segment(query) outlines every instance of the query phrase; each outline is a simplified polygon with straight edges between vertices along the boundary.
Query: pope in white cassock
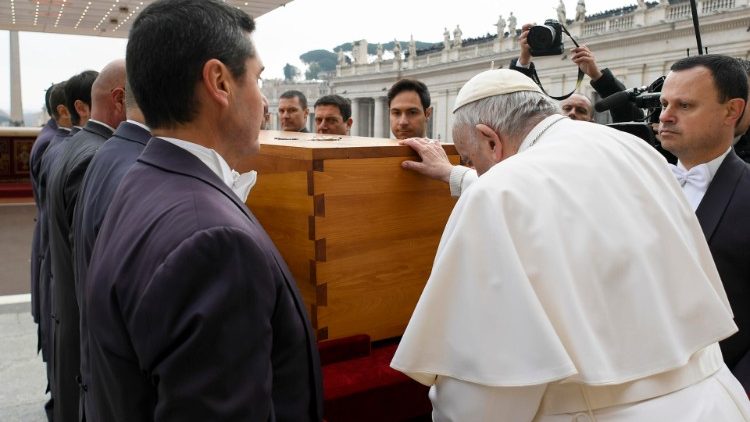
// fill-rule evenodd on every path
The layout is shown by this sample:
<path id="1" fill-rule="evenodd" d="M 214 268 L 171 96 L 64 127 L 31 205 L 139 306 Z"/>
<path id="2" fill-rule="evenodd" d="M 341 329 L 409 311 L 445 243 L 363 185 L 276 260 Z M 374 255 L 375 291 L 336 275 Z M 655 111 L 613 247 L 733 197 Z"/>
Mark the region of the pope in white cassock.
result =
<path id="1" fill-rule="evenodd" d="M 482 176 L 465 188 L 445 228 L 430 276 L 391 365 L 430 388 L 434 421 L 556 421 L 645 422 L 750 421 L 750 403 L 740 385 L 725 366 L 717 342 L 737 331 L 724 291 L 699 223 L 663 158 L 646 143 L 632 136 L 598 124 L 571 120 L 560 115 L 557 104 L 546 97 L 532 81 L 516 70 L 485 71 L 467 82 L 455 99 L 453 136 L 457 150 Z"/>

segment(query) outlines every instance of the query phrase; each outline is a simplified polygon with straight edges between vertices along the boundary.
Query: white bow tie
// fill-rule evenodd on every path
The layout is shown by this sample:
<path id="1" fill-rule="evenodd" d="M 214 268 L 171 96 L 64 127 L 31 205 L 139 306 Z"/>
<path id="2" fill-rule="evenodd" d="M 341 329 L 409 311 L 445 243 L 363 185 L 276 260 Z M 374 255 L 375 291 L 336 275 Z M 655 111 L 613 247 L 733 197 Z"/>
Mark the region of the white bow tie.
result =
<path id="1" fill-rule="evenodd" d="M 682 187 L 691 186 L 705 193 L 705 191 L 709 183 L 710 171 L 707 164 L 701 164 L 693 167 L 689 170 L 686 170 L 680 167 L 670 164 L 670 167 L 674 175 Z"/>

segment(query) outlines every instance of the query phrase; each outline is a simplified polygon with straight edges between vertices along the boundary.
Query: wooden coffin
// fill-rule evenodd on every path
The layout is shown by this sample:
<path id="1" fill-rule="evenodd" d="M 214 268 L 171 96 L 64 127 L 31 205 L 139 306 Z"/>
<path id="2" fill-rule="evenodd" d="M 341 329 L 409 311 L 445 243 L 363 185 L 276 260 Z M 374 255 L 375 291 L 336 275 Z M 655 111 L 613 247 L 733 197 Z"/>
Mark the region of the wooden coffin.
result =
<path id="1" fill-rule="evenodd" d="M 343 136 L 340 140 L 313 140 L 324 135 L 269 131 L 262 131 L 260 154 L 242 164 L 241 168 L 258 170 L 258 180 L 246 202 L 272 238 L 295 276 L 319 340 L 336 338 L 363 333 L 377 340 L 402 335 L 429 275 L 440 237 L 455 202 L 446 183 L 432 180 L 401 168 L 400 162 L 419 159 L 409 147 L 399 145 L 395 140 Z M 452 161 L 459 162 L 453 145 L 443 145 Z"/>

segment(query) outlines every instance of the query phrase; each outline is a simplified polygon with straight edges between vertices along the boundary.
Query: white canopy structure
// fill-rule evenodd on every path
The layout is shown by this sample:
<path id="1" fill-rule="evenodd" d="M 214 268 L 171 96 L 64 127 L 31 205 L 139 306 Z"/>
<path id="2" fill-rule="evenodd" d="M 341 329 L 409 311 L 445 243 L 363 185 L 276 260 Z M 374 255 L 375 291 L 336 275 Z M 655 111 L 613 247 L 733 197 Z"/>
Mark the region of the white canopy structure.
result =
<path id="1" fill-rule="evenodd" d="M 127 38 L 131 23 L 138 12 L 154 0 L 134 0 L 0 0 L 0 30 L 10 30 L 10 62 L 11 120 L 17 122 L 22 121 L 22 109 L 20 87 L 20 69 L 18 31 L 53 33 L 120 38 Z M 243 10 L 255 18 L 269 12 L 290 2 L 292 0 L 251 0 L 247 1 L 223 0 L 228 4 Z"/>

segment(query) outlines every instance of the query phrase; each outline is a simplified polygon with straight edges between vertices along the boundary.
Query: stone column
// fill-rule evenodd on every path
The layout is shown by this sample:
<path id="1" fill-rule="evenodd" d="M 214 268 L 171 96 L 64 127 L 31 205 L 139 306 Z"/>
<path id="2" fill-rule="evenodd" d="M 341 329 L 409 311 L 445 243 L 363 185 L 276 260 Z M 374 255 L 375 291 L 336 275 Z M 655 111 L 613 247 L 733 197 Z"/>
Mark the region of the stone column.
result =
<path id="1" fill-rule="evenodd" d="M 10 82 L 11 104 L 10 117 L 11 125 L 16 126 L 24 126 L 21 88 L 20 55 L 18 31 L 10 31 Z"/>
<path id="2" fill-rule="evenodd" d="M 378 96 L 374 98 L 374 113 L 373 124 L 374 128 L 373 135 L 376 138 L 381 138 L 385 137 L 384 132 L 385 120 L 384 122 L 385 97 Z"/>
<path id="3" fill-rule="evenodd" d="M 359 136 L 360 121 L 360 115 L 359 102 L 358 98 L 351 98 L 351 102 L 352 116 L 353 122 L 350 131 L 351 136 Z"/>

